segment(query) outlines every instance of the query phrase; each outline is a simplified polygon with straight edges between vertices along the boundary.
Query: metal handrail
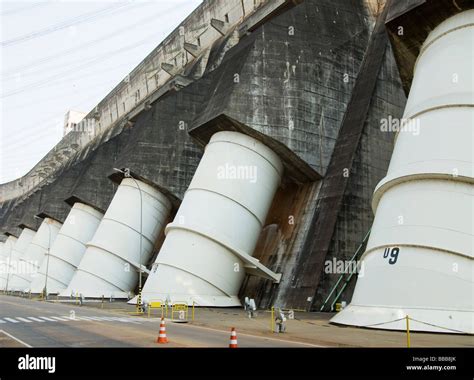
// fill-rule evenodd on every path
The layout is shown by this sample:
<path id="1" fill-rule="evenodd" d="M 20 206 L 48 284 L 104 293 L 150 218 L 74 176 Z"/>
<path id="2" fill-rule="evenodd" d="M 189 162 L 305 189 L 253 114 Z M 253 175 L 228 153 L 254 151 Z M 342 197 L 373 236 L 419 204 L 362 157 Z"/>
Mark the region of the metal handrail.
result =
<path id="1" fill-rule="evenodd" d="M 340 283 L 346 275 L 346 273 L 341 274 L 341 275 L 336 283 L 331 290 L 331 291 L 323 303 L 319 311 L 323 311 L 325 306 L 329 301 L 331 297 L 336 290 Z M 352 262 L 356 259 L 360 252 L 365 246 L 371 231 L 370 227 L 364 238 L 362 242 L 361 242 L 353 256 L 351 257 L 350 262 Z M 353 273 L 352 272 L 343 287 L 341 291 L 337 293 L 335 299 L 331 305 L 331 309 L 329 310 L 333 310 L 334 306 L 334 305 L 344 289 L 347 285 L 348 281 L 352 278 Z"/>

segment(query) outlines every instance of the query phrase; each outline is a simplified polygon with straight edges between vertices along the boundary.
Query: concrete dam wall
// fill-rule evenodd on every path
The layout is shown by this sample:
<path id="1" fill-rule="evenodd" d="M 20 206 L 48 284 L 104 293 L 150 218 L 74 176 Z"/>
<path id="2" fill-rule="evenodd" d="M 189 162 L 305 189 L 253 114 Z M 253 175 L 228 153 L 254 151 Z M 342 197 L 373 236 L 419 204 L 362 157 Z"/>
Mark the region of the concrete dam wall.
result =
<path id="1" fill-rule="evenodd" d="M 410 43 L 397 37 L 394 21 L 405 20 L 412 11 L 436 14 L 424 1 L 391 2 L 355 0 L 253 1 L 206 0 L 86 117 L 94 126 L 93 133 L 73 130 L 25 176 L 1 186 L 0 239 L 11 245 L 24 228 L 37 232 L 43 218 L 63 224 L 60 243 L 52 243 L 53 280 L 50 287 L 63 296 L 80 292 L 84 297 L 152 298 L 213 306 L 239 306 L 245 296 L 254 298 L 261 309 L 273 306 L 311 310 L 330 310 L 333 299 L 351 301 L 357 276 L 350 277 L 343 289 L 333 292 L 342 274 L 325 270 L 327 262 L 348 262 L 359 251 L 363 252 L 374 217 L 371 205 L 375 187 L 386 176 L 394 147 L 395 133 L 380 126 L 402 117 L 413 74 L 409 59 L 403 60 Z M 88 233 L 77 237 L 78 245 L 72 248 L 71 218 Z M 39 291 L 45 278 L 46 264 L 42 263 L 34 288 Z M 86 217 L 70 217 L 83 208 L 96 218 Z M 444 20 L 427 18 L 430 31 Z"/>

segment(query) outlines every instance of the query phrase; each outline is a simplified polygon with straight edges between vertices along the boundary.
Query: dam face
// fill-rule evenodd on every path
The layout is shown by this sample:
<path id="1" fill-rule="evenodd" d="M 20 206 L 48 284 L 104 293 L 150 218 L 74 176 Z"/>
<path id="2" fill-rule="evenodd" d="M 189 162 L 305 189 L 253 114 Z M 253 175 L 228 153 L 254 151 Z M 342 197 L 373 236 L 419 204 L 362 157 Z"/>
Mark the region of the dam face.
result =
<path id="1" fill-rule="evenodd" d="M 85 117 L 94 130 L 69 132 L 26 176 L 0 186 L 0 223 L 3 257 L 10 255 L 10 247 L 25 228 L 41 231 L 36 215 L 55 221 L 57 229 L 49 251 L 43 247 L 38 273 L 20 288 L 58 293 L 65 297 L 81 293 L 84 297 L 138 298 L 212 306 L 239 306 L 245 297 L 254 298 L 259 308 L 279 307 L 332 312 L 342 300 L 349 304 L 333 321 L 361 326 L 378 322 L 381 317 L 396 319 L 418 307 L 420 320 L 470 332 L 460 315 L 472 317 L 473 306 L 467 295 L 472 264 L 472 221 L 468 215 L 472 207 L 472 110 L 472 57 L 467 46 L 472 39 L 472 1 L 435 1 L 308 0 L 205 0 Z M 449 296 L 433 297 L 431 289 L 434 283 L 464 297 L 462 303 Z M 363 263 L 364 275 L 335 269 Z M 397 124 L 416 128 L 409 133 L 398 130 Z M 132 103 L 126 93 L 139 93 L 141 97 Z M 389 286 L 395 282 L 404 291 L 396 292 Z M 453 73 L 464 79 L 453 83 Z M 452 263 L 458 264 L 458 272 L 452 272 Z M 386 328 L 399 329 L 397 322 Z M 7 279 L 0 273 L 2 287 Z"/>

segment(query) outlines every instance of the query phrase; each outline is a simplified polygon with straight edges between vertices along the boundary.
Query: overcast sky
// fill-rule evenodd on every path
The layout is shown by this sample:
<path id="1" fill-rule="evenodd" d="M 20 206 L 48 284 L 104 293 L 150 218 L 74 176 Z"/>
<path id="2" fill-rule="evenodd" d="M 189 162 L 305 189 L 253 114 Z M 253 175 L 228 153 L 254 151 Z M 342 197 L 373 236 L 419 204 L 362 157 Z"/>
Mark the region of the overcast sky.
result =
<path id="1" fill-rule="evenodd" d="M 0 67 L 1 76 L 0 87 L 1 92 L 0 109 L 0 183 L 10 181 L 25 174 L 62 138 L 64 115 L 70 109 L 88 112 L 188 15 L 202 0 L 141 0 L 129 1 L 101 0 L 11 1 L 0 0 L 0 38 L 1 44 Z"/>

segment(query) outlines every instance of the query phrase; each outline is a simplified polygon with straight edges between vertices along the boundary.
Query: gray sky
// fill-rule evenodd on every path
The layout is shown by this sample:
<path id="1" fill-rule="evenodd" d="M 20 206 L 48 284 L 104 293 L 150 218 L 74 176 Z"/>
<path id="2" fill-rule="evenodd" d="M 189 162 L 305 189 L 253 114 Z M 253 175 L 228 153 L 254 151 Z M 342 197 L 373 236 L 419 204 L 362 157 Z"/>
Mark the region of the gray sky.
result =
<path id="1" fill-rule="evenodd" d="M 91 1 L 50 0 L 8 1 L 0 0 L 0 39 L 1 43 L 0 68 L 1 75 L 0 88 L 0 183 L 10 181 L 27 173 L 62 137 L 64 115 L 70 109 L 88 112 L 188 15 L 202 0 L 111 0 Z"/>

